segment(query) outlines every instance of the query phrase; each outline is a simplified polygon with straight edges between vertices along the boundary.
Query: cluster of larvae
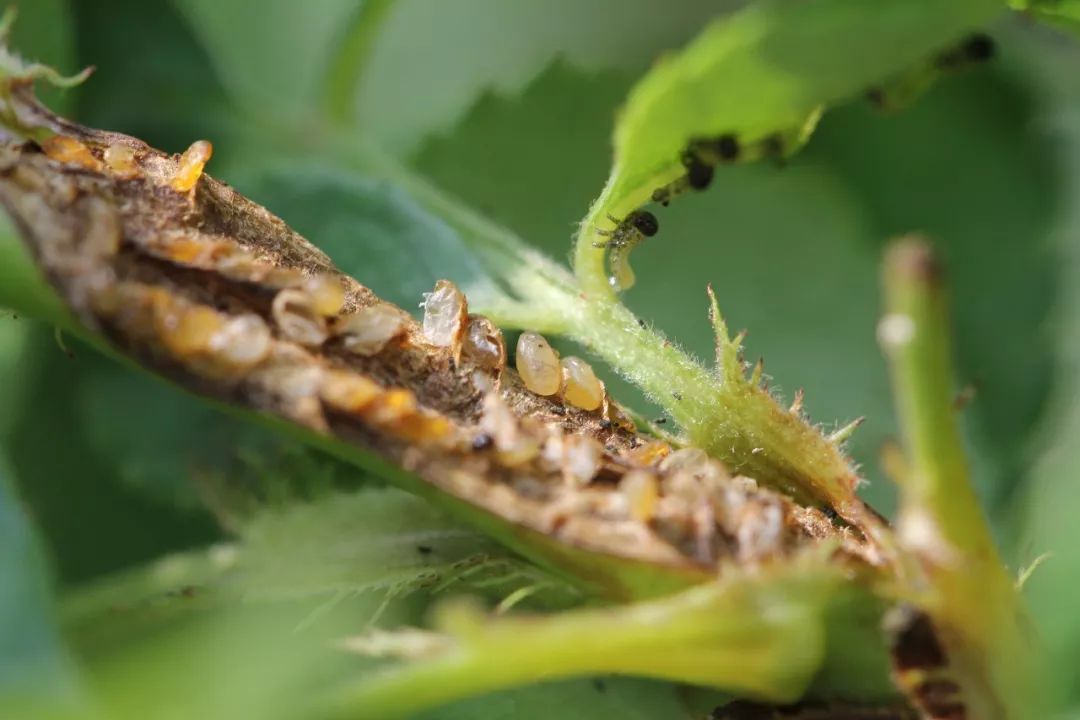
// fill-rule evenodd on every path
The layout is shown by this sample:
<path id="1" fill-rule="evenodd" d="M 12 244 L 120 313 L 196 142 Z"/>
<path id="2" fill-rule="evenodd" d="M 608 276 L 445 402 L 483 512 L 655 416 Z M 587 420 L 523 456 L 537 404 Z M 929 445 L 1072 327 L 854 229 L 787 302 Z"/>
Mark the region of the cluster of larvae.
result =
<path id="1" fill-rule="evenodd" d="M 710 186 L 717 166 L 749 159 L 771 159 L 782 165 L 789 144 L 782 133 L 772 133 L 752 142 L 742 141 L 733 133 L 725 133 L 717 137 L 692 139 L 680 154 L 680 162 L 687 172 L 674 181 L 655 190 L 651 199 L 666 208 L 674 198 L 691 191 L 704 191 Z M 652 212 L 638 208 L 621 219 L 608 216 L 615 226 L 612 230 L 599 229 L 598 234 L 608 237 L 605 241 L 593 243 L 594 247 L 608 249 L 609 282 L 615 290 L 626 290 L 634 285 L 635 277 L 629 263 L 629 254 L 634 248 L 659 231 L 659 221 Z"/>
<path id="2" fill-rule="evenodd" d="M 47 141 L 0 145 L 0 200 L 19 223 L 40 265 L 80 319 L 145 365 L 196 392 L 290 422 L 317 436 L 327 436 L 402 468 L 413 477 L 490 515 L 555 542 L 665 566 L 709 573 L 725 558 L 745 563 L 793 552 L 809 543 L 834 542 L 849 556 L 873 563 L 862 536 L 814 508 L 807 508 L 744 477 L 735 477 L 703 452 L 640 435 L 585 360 L 559 356 L 540 334 L 523 332 L 516 346 L 516 372 L 508 366 L 503 333 L 484 316 L 470 313 L 465 295 L 450 281 L 440 280 L 425 298 L 420 322 L 337 270 L 328 258 L 273 215 L 202 172 L 212 148 L 202 140 L 177 157 L 163 154 L 136 140 L 57 122 Z"/>
<path id="3" fill-rule="evenodd" d="M 732 131 L 713 137 L 691 139 L 678 157 L 686 173 L 670 183 L 654 190 L 651 199 L 666 208 L 674 198 L 689 192 L 706 190 L 713 182 L 716 166 L 751 160 L 771 160 L 782 166 L 800 131 L 789 132 L 773 132 L 754 140 L 741 139 Z M 939 74 L 962 70 L 990 59 L 995 55 L 994 40 L 986 34 L 977 33 L 969 36 L 959 44 L 937 54 L 922 68 L 889 88 L 882 86 L 869 89 L 865 95 L 880 110 L 904 104 L 908 96 L 922 91 Z M 609 282 L 615 290 L 627 290 L 635 283 L 635 277 L 628 260 L 630 252 L 638 245 L 659 232 L 659 222 L 652 212 L 638 208 L 621 219 L 607 216 L 616 227 L 597 231 L 608 239 L 594 244 L 594 248 L 608 248 Z"/>
<path id="4" fill-rule="evenodd" d="M 925 90 L 934 80 L 947 73 L 959 72 L 992 59 L 996 52 L 996 46 L 992 37 L 983 33 L 974 33 L 966 38 L 960 43 L 936 54 L 921 66 L 900 77 L 892 79 L 889 83 L 872 87 L 866 91 L 866 97 L 875 108 L 887 111 L 904 107 Z"/>

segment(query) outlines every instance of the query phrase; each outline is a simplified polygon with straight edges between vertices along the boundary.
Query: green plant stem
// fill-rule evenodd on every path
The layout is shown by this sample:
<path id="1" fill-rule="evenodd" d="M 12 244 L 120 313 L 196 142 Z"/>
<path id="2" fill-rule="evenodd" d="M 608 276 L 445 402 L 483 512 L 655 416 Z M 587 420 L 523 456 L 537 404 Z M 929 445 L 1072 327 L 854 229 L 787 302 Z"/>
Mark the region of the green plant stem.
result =
<path id="1" fill-rule="evenodd" d="M 1039 717 L 1032 688 L 1036 656 L 1023 628 L 1025 613 L 1011 577 L 1000 560 L 972 485 L 955 409 L 947 308 L 941 270 L 929 246 L 919 238 L 908 238 L 891 246 L 884 265 L 885 315 L 879 327 L 879 336 L 890 362 L 894 392 L 909 469 L 902 484 L 899 532 L 901 545 L 917 559 L 925 574 L 911 589 L 942 628 L 951 662 L 970 704 L 969 716 L 987 720 Z"/>
<path id="2" fill-rule="evenodd" d="M 329 705 L 333 718 L 390 718 L 466 696 L 536 681 L 608 673 L 649 676 L 738 691 L 787 703 L 801 696 L 825 659 L 825 612 L 840 578 L 823 565 L 796 561 L 793 566 L 780 566 L 768 572 L 733 576 L 656 600 L 612 608 L 571 610 L 553 616 L 495 619 L 467 606 L 445 607 L 435 621 L 444 631 L 440 653 L 376 675 L 344 689 Z"/>

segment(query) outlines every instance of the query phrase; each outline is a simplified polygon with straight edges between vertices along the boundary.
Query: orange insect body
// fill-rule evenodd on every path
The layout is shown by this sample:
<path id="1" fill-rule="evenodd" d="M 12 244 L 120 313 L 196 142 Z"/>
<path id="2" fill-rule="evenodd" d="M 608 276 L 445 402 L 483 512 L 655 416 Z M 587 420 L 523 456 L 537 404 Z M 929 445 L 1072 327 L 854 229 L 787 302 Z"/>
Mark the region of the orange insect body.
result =
<path id="1" fill-rule="evenodd" d="M 178 162 L 176 170 L 172 177 L 170 184 L 175 191 L 182 193 L 190 192 L 196 185 L 203 172 L 205 166 L 212 156 L 213 150 L 212 144 L 204 139 L 195 142 L 183 153 Z"/>
<path id="2" fill-rule="evenodd" d="M 41 143 L 41 147 L 46 156 L 55 161 L 71 165 L 77 165 L 89 170 L 98 171 L 102 170 L 102 163 L 93 154 L 87 146 L 74 138 L 62 135 L 55 135 L 48 138 Z"/>

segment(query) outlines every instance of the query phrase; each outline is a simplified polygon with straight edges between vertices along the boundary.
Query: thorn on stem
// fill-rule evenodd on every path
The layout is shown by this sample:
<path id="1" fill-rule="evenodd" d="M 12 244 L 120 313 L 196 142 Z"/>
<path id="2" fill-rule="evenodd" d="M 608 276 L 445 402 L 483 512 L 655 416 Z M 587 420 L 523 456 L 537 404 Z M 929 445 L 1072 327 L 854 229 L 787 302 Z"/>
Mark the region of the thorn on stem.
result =
<path id="1" fill-rule="evenodd" d="M 750 379 L 750 385 L 755 386 L 762 384 L 764 362 L 764 358 L 759 358 L 753 368 Z M 768 387 L 763 385 L 766 389 Z"/>
<path id="2" fill-rule="evenodd" d="M 828 436 L 829 442 L 838 445 L 843 443 L 850 439 L 854 434 L 858 427 L 862 425 L 865 420 L 865 416 L 860 416 L 846 425 L 838 429 Z"/>
<path id="3" fill-rule="evenodd" d="M 804 389 L 798 388 L 796 392 L 792 403 L 789 410 L 790 414 L 798 415 L 802 411 L 804 399 Z"/>

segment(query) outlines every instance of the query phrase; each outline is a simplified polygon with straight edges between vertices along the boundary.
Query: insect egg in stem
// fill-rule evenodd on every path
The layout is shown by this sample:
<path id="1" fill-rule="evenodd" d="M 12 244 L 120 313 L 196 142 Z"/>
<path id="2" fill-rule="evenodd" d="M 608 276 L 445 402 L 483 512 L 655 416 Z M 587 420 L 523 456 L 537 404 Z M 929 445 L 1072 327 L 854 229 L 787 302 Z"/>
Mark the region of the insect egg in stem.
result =
<path id="1" fill-rule="evenodd" d="M 534 332 L 523 332 L 519 337 L 516 348 L 515 365 L 527 389 L 536 394 L 546 396 L 554 395 L 560 391 L 562 375 L 558 355 L 542 335 Z"/>
<path id="2" fill-rule="evenodd" d="M 430 343 L 437 346 L 450 348 L 456 360 L 460 355 L 463 336 L 467 322 L 467 302 L 463 293 L 452 283 L 446 280 L 439 280 L 431 293 L 426 293 L 423 305 L 424 313 L 422 328 L 424 335 Z"/>
<path id="3" fill-rule="evenodd" d="M 587 411 L 597 410 L 603 402 L 604 394 L 604 387 L 588 363 L 577 357 L 569 356 L 561 360 L 562 372 L 563 392 L 566 402 Z"/>
<path id="4" fill-rule="evenodd" d="M 212 144 L 205 140 L 200 140 L 193 143 L 183 154 L 180 158 L 170 183 L 173 189 L 182 193 L 186 193 L 192 190 L 196 185 L 203 172 L 205 166 L 212 156 L 213 150 Z"/>

